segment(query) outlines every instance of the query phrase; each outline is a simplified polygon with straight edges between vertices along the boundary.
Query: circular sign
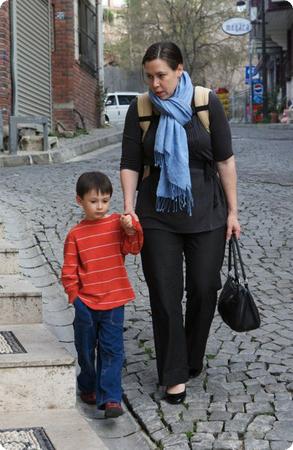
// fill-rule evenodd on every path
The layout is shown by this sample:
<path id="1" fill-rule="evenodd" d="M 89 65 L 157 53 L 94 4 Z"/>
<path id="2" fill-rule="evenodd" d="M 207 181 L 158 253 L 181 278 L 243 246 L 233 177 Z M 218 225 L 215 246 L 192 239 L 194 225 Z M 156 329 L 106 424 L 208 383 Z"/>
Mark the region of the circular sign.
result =
<path id="1" fill-rule="evenodd" d="M 262 95 L 263 93 L 263 87 L 262 83 L 255 83 L 254 86 L 254 92 L 259 95 Z"/>
<path id="2" fill-rule="evenodd" d="M 249 20 L 242 18 L 232 18 L 227 20 L 222 24 L 222 28 L 225 33 L 231 35 L 242 35 L 246 34 L 250 32 L 252 28 L 251 23 Z"/>

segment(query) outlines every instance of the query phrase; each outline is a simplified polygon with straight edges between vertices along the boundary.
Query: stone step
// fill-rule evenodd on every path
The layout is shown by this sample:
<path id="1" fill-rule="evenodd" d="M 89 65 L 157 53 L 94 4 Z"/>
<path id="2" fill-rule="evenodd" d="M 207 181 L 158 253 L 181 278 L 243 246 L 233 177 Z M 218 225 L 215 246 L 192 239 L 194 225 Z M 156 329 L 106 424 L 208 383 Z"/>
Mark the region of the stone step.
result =
<path id="1" fill-rule="evenodd" d="M 18 259 L 18 255 L 19 253 L 18 249 L 9 242 L 7 240 L 1 239 L 0 242 L 0 274 L 14 274 L 19 273 Z"/>
<path id="2" fill-rule="evenodd" d="M 19 324 L 24 323 L 28 324 L 33 323 L 42 323 L 42 296 L 41 291 L 37 289 L 27 280 L 20 275 L 0 275 L 0 324 Z"/>
<path id="3" fill-rule="evenodd" d="M 91 428 L 87 421 L 75 410 L 65 410 L 50 411 L 46 410 L 41 412 L 26 412 L 0 413 L 0 447 L 9 448 L 15 448 L 16 442 L 18 443 L 17 448 L 26 448 L 48 450 L 108 450 L 108 448 Z M 9 438 L 13 445 L 8 447 Z M 36 440 L 40 443 L 38 447 L 36 443 Z M 29 431 L 17 431 L 26 429 Z M 10 438 L 13 432 L 13 439 Z M 6 432 L 3 430 L 11 430 Z M 44 432 L 45 434 L 42 440 Z"/>
<path id="4" fill-rule="evenodd" d="M 46 327 L 42 324 L 34 324 L 30 325 L 0 325 L 0 411 L 24 411 L 65 408 L 64 409 L 74 408 L 76 400 L 76 388 L 75 359 L 61 345 Z"/>

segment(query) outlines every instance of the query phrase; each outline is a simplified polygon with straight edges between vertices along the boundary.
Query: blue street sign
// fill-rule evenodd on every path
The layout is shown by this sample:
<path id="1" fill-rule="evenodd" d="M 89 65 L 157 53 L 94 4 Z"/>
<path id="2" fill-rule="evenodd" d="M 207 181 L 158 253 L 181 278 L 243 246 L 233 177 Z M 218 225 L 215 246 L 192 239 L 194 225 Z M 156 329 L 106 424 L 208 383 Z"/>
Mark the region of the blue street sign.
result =
<path id="1" fill-rule="evenodd" d="M 259 78 L 256 70 L 256 66 L 251 66 L 251 75 L 252 79 L 254 79 Z M 245 66 L 245 84 L 249 84 L 249 66 Z"/>

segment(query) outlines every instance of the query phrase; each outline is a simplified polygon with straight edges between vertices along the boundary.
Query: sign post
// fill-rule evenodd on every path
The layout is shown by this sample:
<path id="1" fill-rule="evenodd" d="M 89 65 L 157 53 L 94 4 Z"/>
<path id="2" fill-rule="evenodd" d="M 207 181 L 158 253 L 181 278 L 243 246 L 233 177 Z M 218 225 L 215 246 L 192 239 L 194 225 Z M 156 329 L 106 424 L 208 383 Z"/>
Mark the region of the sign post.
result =
<path id="1" fill-rule="evenodd" d="M 252 30 L 252 26 L 250 20 L 243 18 L 234 17 L 225 21 L 222 25 L 222 29 L 226 34 L 239 36 L 244 35 L 248 33 Z M 253 111 L 252 98 L 252 80 L 253 76 L 252 71 L 252 57 L 251 40 L 250 36 L 249 45 L 249 66 L 246 66 L 245 83 L 250 85 L 249 94 L 249 117 L 248 121 L 252 122 Z M 245 120 L 247 121 L 248 116 L 246 102 L 245 103 Z"/>

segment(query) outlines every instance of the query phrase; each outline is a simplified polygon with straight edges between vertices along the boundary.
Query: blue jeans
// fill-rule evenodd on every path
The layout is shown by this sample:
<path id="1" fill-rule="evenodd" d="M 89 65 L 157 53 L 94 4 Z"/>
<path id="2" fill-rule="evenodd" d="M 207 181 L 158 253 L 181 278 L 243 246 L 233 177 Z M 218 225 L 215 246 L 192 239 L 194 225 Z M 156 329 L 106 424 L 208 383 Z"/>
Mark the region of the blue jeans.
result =
<path id="1" fill-rule="evenodd" d="M 75 311 L 74 330 L 75 344 L 78 356 L 78 361 L 80 368 L 80 373 L 77 378 L 79 388 L 82 392 L 87 393 L 96 392 L 96 398 L 97 406 L 101 407 L 107 402 L 121 402 L 122 393 L 121 380 L 121 375 L 124 358 L 123 336 L 124 306 L 119 307 L 109 310 L 93 310 L 88 307 L 78 298 L 74 302 Z"/>

